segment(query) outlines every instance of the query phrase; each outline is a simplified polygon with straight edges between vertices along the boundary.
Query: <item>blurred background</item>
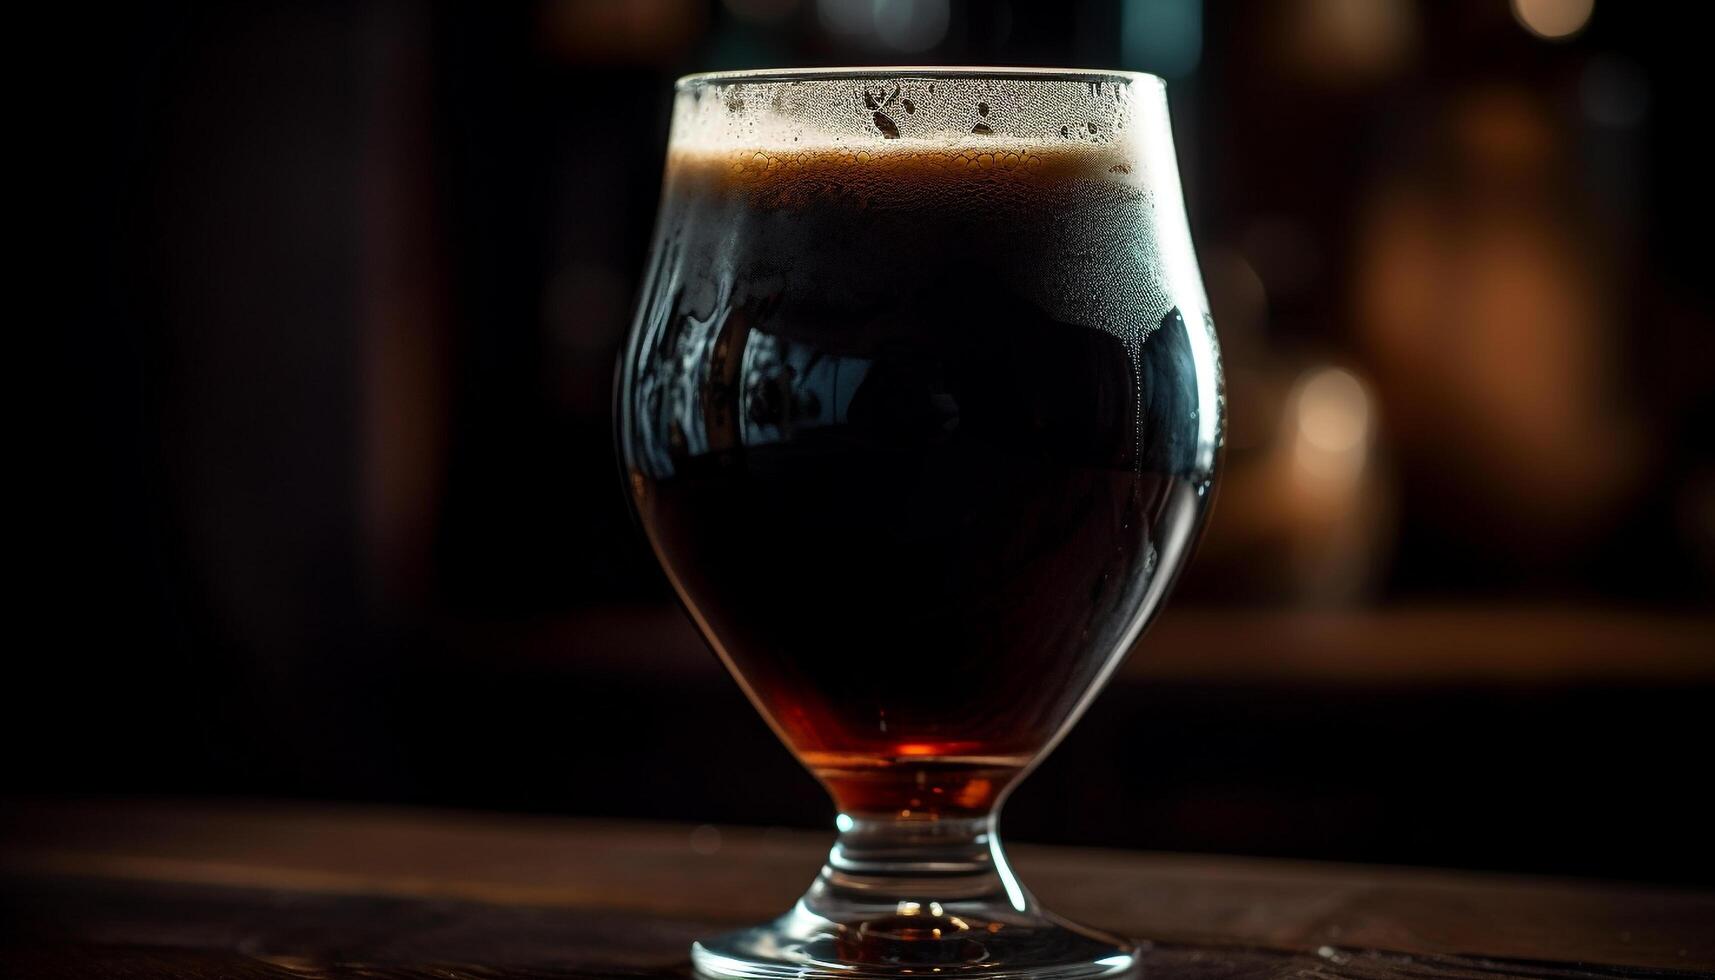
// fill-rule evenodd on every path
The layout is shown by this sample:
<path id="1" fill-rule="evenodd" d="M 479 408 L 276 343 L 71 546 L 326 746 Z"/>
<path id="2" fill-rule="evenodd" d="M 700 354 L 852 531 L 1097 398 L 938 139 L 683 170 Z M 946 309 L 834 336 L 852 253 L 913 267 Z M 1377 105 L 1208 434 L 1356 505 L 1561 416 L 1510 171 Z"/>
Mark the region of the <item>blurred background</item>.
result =
<path id="1" fill-rule="evenodd" d="M 637 289 L 659 190 L 672 78 L 690 70 L 799 65 L 954 63 L 1136 68 L 1167 76 L 1192 222 L 1227 359 L 1231 421 L 1225 473 L 1208 535 L 1168 610 L 1082 724 L 1010 803 L 1004 826 L 1015 839 L 1707 882 L 1715 652 L 1715 300 L 1708 271 L 1707 32 L 1675 6 L 1594 0 L 590 0 L 457 4 L 369 3 L 139 4 L 97 14 L 79 7 L 25 35 L 55 63 L 22 98 L 43 118 L 21 156 L 42 169 L 23 203 L 42 212 L 23 286 L 49 300 L 13 334 L 58 345 L 43 393 L 22 412 L 25 566 L 4 711 L 7 795 L 172 795 L 301 798 L 719 823 L 828 827 L 831 805 L 773 738 L 677 610 L 622 497 L 610 431 L 612 368 Z"/>

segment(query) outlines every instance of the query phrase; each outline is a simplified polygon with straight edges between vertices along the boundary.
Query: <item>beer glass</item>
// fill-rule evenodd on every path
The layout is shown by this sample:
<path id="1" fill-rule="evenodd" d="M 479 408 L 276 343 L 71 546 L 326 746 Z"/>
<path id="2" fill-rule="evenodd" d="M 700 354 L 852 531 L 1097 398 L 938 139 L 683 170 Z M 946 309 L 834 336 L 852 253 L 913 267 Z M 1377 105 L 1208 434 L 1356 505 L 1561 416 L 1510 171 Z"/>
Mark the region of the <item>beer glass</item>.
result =
<path id="1" fill-rule="evenodd" d="M 1086 977 L 1124 972 L 1134 961 L 1128 942 L 1045 914 L 1010 871 L 995 828 L 1004 797 L 1071 726 L 1146 627 L 1192 547 L 1209 504 L 1223 424 L 1221 363 L 1185 215 L 1162 80 L 1145 74 L 1064 70 L 889 68 L 714 73 L 678 81 L 659 220 L 639 308 L 618 372 L 618 441 L 629 492 L 656 554 L 694 623 L 775 732 L 825 786 L 839 809 L 837 842 L 809 892 L 775 922 L 696 943 L 692 960 L 703 975 L 743 978 L 947 975 Z"/>

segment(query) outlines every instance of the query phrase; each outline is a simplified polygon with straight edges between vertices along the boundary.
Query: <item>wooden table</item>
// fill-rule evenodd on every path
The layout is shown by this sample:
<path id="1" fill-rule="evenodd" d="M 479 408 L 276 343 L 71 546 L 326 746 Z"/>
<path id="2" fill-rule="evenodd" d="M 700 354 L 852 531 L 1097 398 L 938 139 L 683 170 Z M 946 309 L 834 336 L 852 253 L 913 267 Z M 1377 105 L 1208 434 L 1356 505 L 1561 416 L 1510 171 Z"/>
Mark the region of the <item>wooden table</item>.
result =
<path id="1" fill-rule="evenodd" d="M 818 868 L 829 836 L 800 832 L 273 804 L 43 803 L 7 803 L 0 819 L 0 972 L 8 976 L 371 977 L 678 977 L 687 973 L 686 948 L 695 936 L 773 915 L 793 900 Z M 1615 884 L 1405 869 L 1019 846 L 1013 849 L 1018 871 L 1049 906 L 1070 917 L 1151 940 L 1142 958 L 1144 974 L 1160 977 L 1665 977 L 1715 974 L 1715 893 Z"/>

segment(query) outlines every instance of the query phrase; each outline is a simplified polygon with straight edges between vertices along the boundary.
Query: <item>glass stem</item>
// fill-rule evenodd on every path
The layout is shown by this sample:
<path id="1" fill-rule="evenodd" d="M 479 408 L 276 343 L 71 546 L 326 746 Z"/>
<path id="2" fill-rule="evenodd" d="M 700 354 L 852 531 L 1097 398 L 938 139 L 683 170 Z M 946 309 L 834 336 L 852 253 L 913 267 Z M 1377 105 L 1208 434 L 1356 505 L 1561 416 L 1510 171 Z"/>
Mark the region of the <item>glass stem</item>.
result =
<path id="1" fill-rule="evenodd" d="M 941 916 L 943 907 L 985 907 L 999 914 L 1033 912 L 1033 901 L 1013 877 L 1000 846 L 995 813 L 978 816 L 891 815 L 887 814 L 843 815 L 839 818 L 840 833 L 816 884 L 805 897 L 805 905 L 812 911 L 839 921 L 852 913 Z"/>

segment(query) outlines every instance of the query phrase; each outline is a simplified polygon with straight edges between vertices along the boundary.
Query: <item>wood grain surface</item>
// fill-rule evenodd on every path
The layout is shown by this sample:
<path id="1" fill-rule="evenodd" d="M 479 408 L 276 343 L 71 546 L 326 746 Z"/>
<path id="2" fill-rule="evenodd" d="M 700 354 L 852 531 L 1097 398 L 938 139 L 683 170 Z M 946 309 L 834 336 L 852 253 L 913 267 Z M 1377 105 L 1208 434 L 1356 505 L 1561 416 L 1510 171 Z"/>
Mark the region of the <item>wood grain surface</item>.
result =
<path id="1" fill-rule="evenodd" d="M 796 832 L 254 803 L 205 804 L 136 802 L 8 803 L 0 822 L 0 962 L 12 976 L 683 976 L 686 946 L 698 935 L 773 915 L 788 905 L 816 873 L 829 837 Z M 1185 977 L 1715 976 L 1715 893 L 1627 885 L 1404 869 L 1018 846 L 1013 849 L 1020 874 L 1047 904 L 1063 915 L 1146 939 L 1145 972 Z"/>

